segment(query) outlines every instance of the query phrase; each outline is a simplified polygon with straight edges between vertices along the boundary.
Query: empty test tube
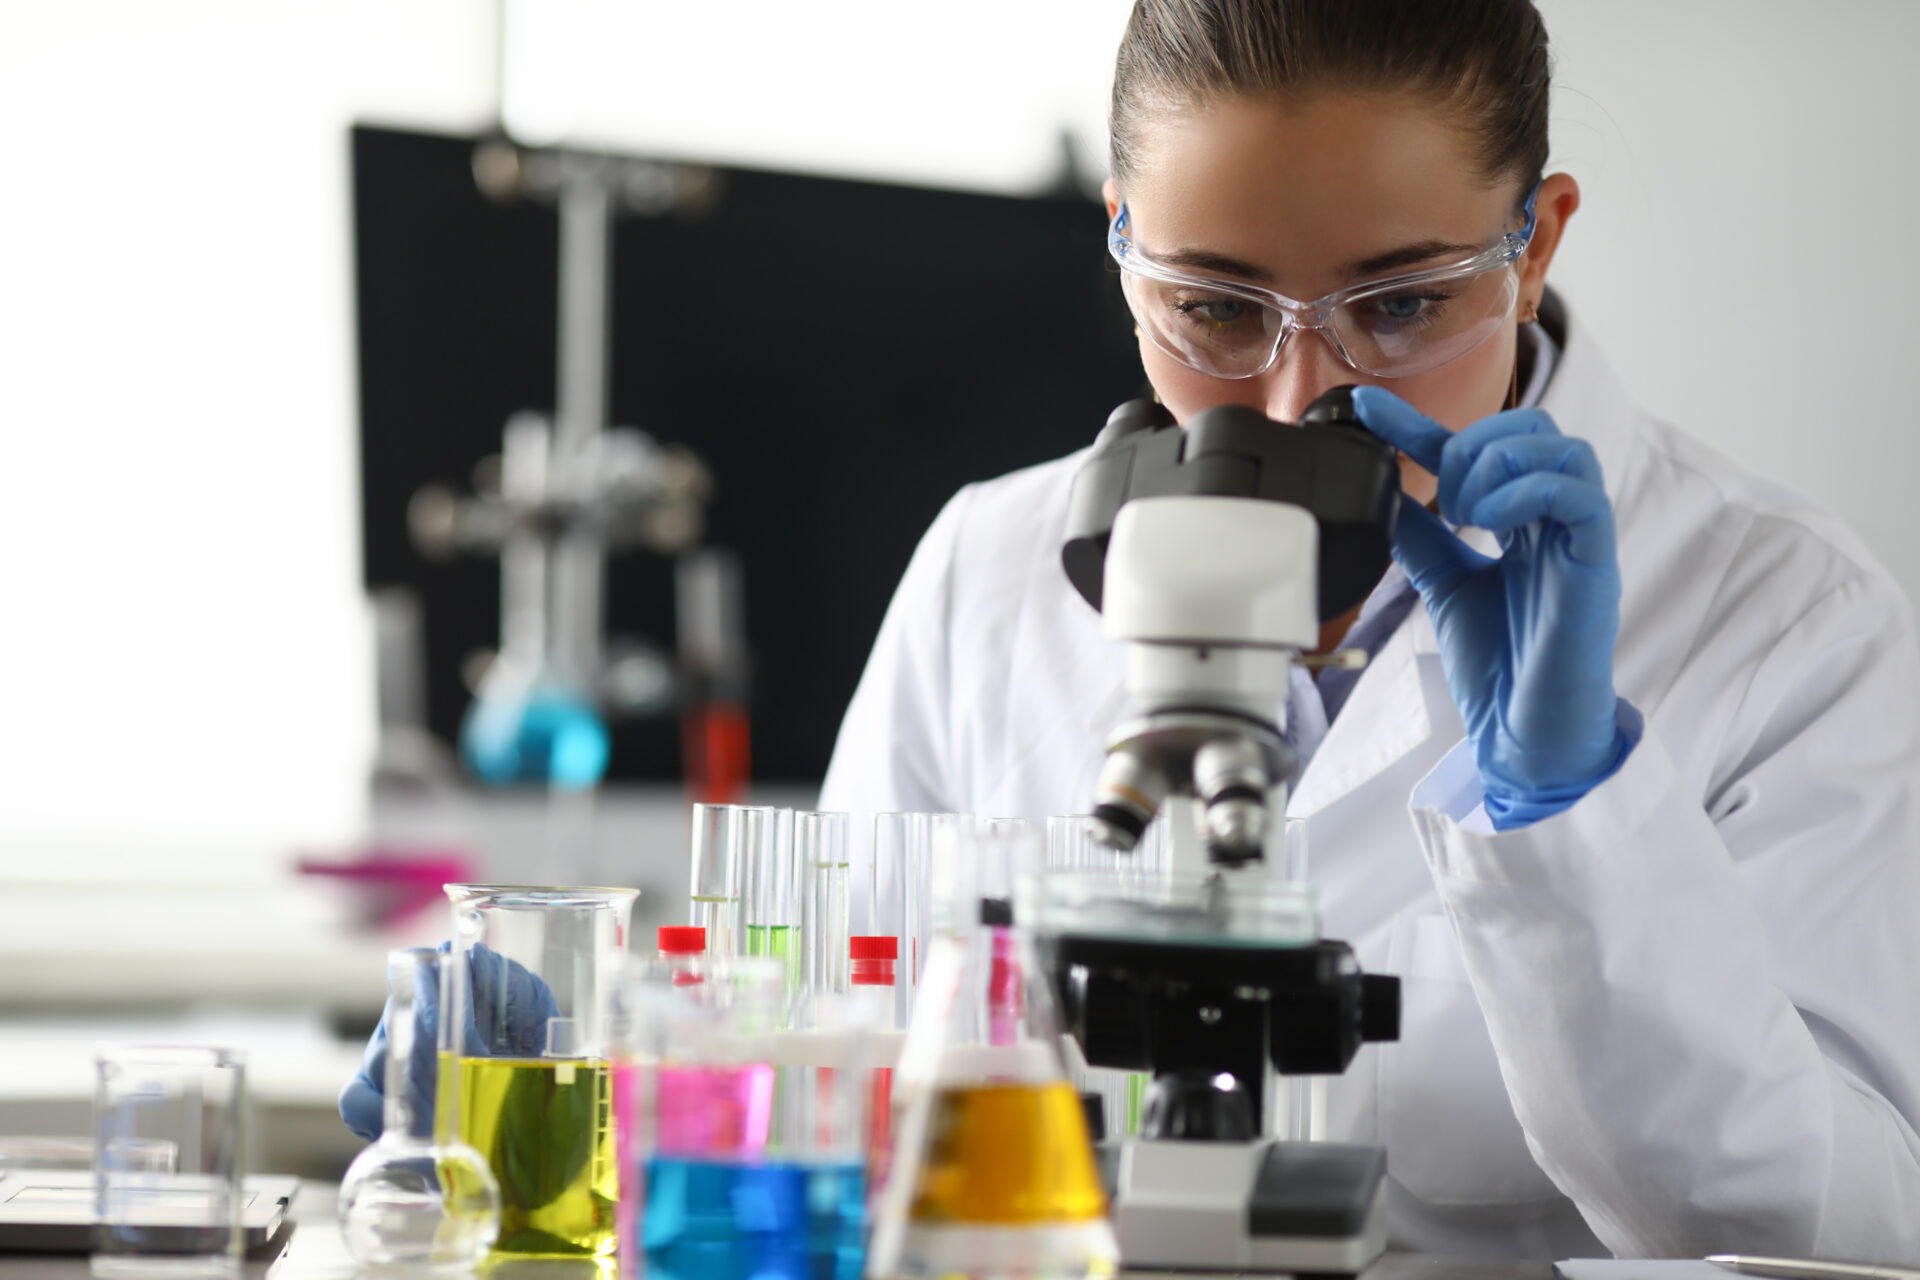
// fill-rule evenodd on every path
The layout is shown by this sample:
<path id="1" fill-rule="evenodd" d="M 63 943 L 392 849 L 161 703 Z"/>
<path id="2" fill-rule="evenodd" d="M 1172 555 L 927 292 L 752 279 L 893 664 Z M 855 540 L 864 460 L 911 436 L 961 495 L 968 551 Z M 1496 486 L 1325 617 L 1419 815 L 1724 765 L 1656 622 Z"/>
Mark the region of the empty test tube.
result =
<path id="1" fill-rule="evenodd" d="M 840 993 L 848 990 L 849 902 L 849 817 L 846 813 L 801 812 L 794 819 L 794 845 L 802 882 L 801 942 L 804 965 L 801 980 L 808 993 Z"/>
<path id="2" fill-rule="evenodd" d="M 708 953 L 717 957 L 735 954 L 741 894 L 740 806 L 695 804 L 692 811 L 690 890 L 690 924 L 704 929 Z"/>

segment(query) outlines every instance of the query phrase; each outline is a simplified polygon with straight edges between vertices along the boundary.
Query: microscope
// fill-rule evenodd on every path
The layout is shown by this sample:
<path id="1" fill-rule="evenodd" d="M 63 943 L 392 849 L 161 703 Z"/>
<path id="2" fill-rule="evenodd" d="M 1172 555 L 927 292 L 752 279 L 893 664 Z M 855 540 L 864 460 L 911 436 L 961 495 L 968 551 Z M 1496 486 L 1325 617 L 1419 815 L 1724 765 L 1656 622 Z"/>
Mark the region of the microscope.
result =
<path id="1" fill-rule="evenodd" d="M 1277 864 L 1286 793 L 1297 764 L 1283 731 L 1290 667 L 1317 645 L 1320 625 L 1361 601 L 1385 571 L 1400 491 L 1394 450 L 1361 426 L 1345 386 L 1315 400 L 1298 425 L 1278 424 L 1246 406 L 1214 406 L 1180 428 L 1159 404 L 1136 400 L 1114 411 L 1073 485 L 1062 561 L 1071 583 L 1102 614 L 1105 634 L 1125 642 L 1129 706 L 1110 738 L 1088 826 L 1102 844 L 1129 852 L 1156 819 L 1168 824 L 1175 851 L 1173 874 L 1049 877 L 1036 929 L 1068 1029 L 1092 1066 L 1153 1073 L 1139 1137 L 1101 1143 L 1100 1155 L 1122 1256 L 1128 1266 L 1357 1275 L 1385 1248 L 1383 1149 L 1273 1138 L 1291 1128 L 1303 1138 L 1278 1080 L 1344 1072 L 1362 1043 L 1398 1039 L 1399 979 L 1362 973 L 1348 944 L 1320 938 L 1310 887 L 1289 882 Z"/>

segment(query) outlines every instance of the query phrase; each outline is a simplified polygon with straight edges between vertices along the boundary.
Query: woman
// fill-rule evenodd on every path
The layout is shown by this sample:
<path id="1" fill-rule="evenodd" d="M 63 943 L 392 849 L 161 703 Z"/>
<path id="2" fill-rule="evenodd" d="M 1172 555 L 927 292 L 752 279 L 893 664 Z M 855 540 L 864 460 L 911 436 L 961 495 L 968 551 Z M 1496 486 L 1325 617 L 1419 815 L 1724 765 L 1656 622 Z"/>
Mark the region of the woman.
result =
<path id="1" fill-rule="evenodd" d="M 1306 822 L 1326 931 L 1405 984 L 1402 1041 L 1369 1050 L 1329 1088 L 1332 1136 L 1387 1145 L 1392 1236 L 1405 1247 L 1470 1254 L 1695 1256 L 1714 1251 L 1920 1258 L 1920 900 L 1913 765 L 1920 755 L 1920 666 L 1907 602 L 1837 521 L 1639 413 L 1567 309 L 1546 289 L 1548 268 L 1580 202 L 1572 177 L 1547 173 L 1547 38 L 1527 0 L 1139 0 L 1118 57 L 1112 108 L 1111 240 L 1150 382 L 1177 419 L 1231 401 L 1289 421 L 1327 387 L 1353 382 L 1362 419 L 1405 454 L 1397 564 L 1358 612 L 1323 629 L 1322 647 L 1366 648 L 1373 660 L 1357 680 L 1296 674 L 1288 712 L 1302 765 L 1287 812 Z M 914 553 L 844 724 L 821 802 L 826 808 L 955 810 L 1030 816 L 1084 810 L 1122 694 L 1122 654 L 1067 583 L 1057 560 L 1076 455 L 960 491 Z"/>

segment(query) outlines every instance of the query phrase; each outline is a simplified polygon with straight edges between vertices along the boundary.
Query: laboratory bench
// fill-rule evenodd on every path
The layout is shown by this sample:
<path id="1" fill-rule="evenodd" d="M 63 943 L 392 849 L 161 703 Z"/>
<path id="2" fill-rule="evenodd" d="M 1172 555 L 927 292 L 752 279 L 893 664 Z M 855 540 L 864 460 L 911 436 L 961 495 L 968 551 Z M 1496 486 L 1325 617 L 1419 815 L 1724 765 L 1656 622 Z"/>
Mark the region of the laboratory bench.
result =
<path id="1" fill-rule="evenodd" d="M 296 1225 L 277 1258 L 249 1261 L 244 1280 L 351 1280 L 358 1272 L 334 1223 L 334 1184 L 309 1181 L 303 1183 L 292 1214 Z M 1389 1252 L 1365 1272 L 1362 1280 L 1551 1280 L 1553 1265 L 1540 1261 L 1487 1260 Z M 90 1280 L 85 1256 L 62 1257 L 0 1254 L 0 1280 Z M 598 1280 L 602 1273 L 593 1263 L 541 1262 L 524 1264 L 525 1276 L 515 1275 L 523 1266 L 491 1269 L 487 1280 Z M 1122 1277 L 1165 1280 L 1174 1272 L 1122 1273 Z M 1214 1276 L 1234 1273 L 1178 1273 Z"/>
<path id="2" fill-rule="evenodd" d="M 248 1167 L 302 1175 L 293 1231 L 277 1257 L 248 1262 L 246 1280 L 346 1280 L 357 1273 L 332 1219 L 337 1177 L 363 1144 L 340 1123 L 335 1103 L 384 999 L 386 950 L 430 943 L 447 936 L 449 914 L 439 907 L 377 934 L 358 929 L 335 887 L 294 879 L 285 855 L 244 854 L 187 864 L 161 856 L 68 857 L 49 852 L 0 874 L 0 1002 L 0 1135 L 91 1132 L 92 1051 L 101 1041 L 230 1044 L 248 1051 Z M 686 799 L 674 787 L 600 796 L 577 874 L 561 875 L 538 858 L 551 834 L 545 805 L 521 796 L 473 795 L 454 806 L 423 799 L 388 799 L 374 805 L 369 845 L 468 848 L 492 882 L 625 884 L 643 890 L 633 917 L 636 944 L 651 940 L 653 925 L 685 921 L 687 858 Z M 1389 1253 L 1366 1272 L 1367 1280 L 1547 1280 L 1551 1264 Z M 87 1258 L 0 1254 L 0 1280 L 86 1280 Z M 591 1264 L 536 1263 L 523 1278 L 495 1268 L 489 1280 L 600 1280 Z M 807 805 L 812 795 L 796 789 L 753 796 L 757 803 Z"/>

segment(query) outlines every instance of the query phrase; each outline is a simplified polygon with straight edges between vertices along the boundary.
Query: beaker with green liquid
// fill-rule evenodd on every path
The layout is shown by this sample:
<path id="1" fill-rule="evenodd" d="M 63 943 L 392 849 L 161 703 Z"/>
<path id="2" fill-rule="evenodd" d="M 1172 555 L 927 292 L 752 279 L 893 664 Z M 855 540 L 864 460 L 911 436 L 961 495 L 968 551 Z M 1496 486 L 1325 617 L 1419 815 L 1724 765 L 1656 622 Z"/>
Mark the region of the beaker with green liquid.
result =
<path id="1" fill-rule="evenodd" d="M 500 1187 L 501 1225 L 492 1258 L 609 1258 L 615 1251 L 620 1176 L 614 1143 L 610 1049 L 613 1003 L 636 889 L 448 884 L 454 917 L 453 962 L 444 967 L 435 1140 L 463 1142 L 481 1152 Z"/>

